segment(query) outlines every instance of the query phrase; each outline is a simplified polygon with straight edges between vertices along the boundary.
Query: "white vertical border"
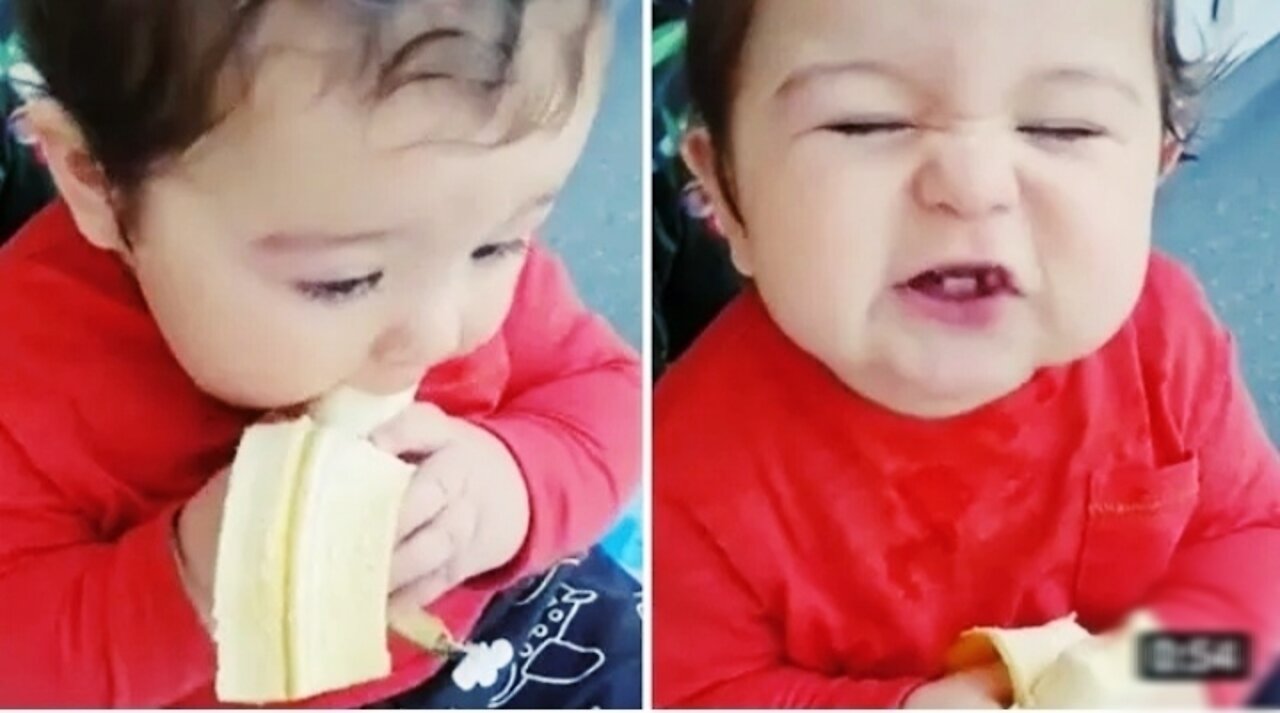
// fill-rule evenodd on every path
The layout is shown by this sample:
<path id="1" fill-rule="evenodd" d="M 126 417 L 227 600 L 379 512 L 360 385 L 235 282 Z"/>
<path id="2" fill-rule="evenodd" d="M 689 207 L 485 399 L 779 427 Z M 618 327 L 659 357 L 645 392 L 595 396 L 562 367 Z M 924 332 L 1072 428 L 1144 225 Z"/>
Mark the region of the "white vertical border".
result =
<path id="1" fill-rule="evenodd" d="M 644 615 L 642 619 L 643 673 L 643 705 L 646 710 L 653 709 L 653 671 L 652 663 L 654 594 L 653 583 L 653 556 L 654 546 L 652 522 L 653 492 L 652 404 L 653 344 L 653 272 L 652 268 L 653 182 L 653 151 L 652 0 L 638 0 L 642 5 L 642 103 L 641 140 L 639 149 L 642 153 L 642 203 L 641 207 L 642 243 L 641 259 L 642 281 L 642 353 L 643 373 L 641 474 L 642 512 L 642 531 L 644 535 L 642 578 L 644 589 Z"/>

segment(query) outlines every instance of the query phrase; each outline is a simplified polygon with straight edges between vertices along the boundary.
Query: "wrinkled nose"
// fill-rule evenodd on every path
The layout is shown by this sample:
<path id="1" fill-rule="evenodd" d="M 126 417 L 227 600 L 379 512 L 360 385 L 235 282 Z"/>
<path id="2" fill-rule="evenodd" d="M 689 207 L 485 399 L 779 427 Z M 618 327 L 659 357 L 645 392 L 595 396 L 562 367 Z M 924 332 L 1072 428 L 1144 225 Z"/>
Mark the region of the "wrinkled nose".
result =
<path id="1" fill-rule="evenodd" d="M 1015 208 L 1019 199 L 1018 181 L 1009 147 L 1003 138 L 990 136 L 976 130 L 963 130 L 938 137 L 918 171 L 915 181 L 916 198 L 925 208 L 965 220 L 980 220 L 1004 214 Z"/>

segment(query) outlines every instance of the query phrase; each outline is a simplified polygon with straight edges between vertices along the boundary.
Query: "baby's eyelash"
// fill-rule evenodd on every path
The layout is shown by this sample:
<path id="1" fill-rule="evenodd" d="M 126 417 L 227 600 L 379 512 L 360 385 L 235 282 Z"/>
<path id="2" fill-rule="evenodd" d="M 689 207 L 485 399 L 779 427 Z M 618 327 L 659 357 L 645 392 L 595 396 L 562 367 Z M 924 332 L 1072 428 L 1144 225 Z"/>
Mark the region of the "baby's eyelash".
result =
<path id="1" fill-rule="evenodd" d="M 295 287 L 304 297 L 319 302 L 330 304 L 337 304 L 360 298 L 374 292 L 380 285 L 385 274 L 380 271 L 361 277 L 336 281 L 302 282 L 296 283 Z"/>
<path id="2" fill-rule="evenodd" d="M 1070 142 L 1102 137 L 1105 132 L 1097 128 L 1085 126 L 1073 126 L 1029 125 L 1019 127 L 1019 131 L 1033 137 L 1066 142 Z"/>
<path id="3" fill-rule="evenodd" d="M 502 243 L 486 244 L 476 249 L 471 256 L 473 260 L 479 261 L 494 260 L 523 254 L 528 251 L 529 245 L 524 239 Z"/>
<path id="4" fill-rule="evenodd" d="M 911 129 L 912 125 L 906 122 L 896 121 L 849 121 L 832 124 L 824 127 L 826 130 L 846 136 L 867 136 L 879 134 L 892 134 Z"/>

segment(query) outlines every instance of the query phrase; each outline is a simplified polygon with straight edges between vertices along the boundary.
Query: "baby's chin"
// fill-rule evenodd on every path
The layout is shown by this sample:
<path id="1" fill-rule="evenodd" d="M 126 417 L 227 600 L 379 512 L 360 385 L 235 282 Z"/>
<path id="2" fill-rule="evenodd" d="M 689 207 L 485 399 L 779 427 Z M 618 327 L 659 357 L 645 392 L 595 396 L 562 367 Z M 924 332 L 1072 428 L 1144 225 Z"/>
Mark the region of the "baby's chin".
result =
<path id="1" fill-rule="evenodd" d="M 926 419 L 943 419 L 957 416 L 979 409 L 1012 393 L 1030 381 L 1042 364 L 1031 345 L 968 339 L 930 339 L 893 344 L 866 359 L 861 366 L 846 369 L 839 375 L 849 387 L 871 401 L 899 414 Z"/>

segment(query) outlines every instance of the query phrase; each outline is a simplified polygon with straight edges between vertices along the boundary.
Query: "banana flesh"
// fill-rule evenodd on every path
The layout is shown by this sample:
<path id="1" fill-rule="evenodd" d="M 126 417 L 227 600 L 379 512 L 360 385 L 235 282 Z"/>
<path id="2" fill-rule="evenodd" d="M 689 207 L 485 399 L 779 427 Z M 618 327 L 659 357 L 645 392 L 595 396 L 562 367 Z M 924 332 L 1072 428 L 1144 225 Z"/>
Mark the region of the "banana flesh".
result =
<path id="1" fill-rule="evenodd" d="M 342 389 L 314 405 L 308 415 L 289 422 L 257 425 L 245 431 L 233 464 L 220 537 L 214 587 L 213 632 L 219 661 L 215 685 L 219 699 L 226 703 L 255 704 L 294 701 L 385 677 L 392 671 L 387 636 L 389 627 L 434 653 L 453 654 L 460 648 L 441 621 L 418 610 L 388 612 L 387 593 L 398 513 L 414 468 L 371 445 L 366 436 L 413 401 L 412 393 L 383 398 Z"/>

